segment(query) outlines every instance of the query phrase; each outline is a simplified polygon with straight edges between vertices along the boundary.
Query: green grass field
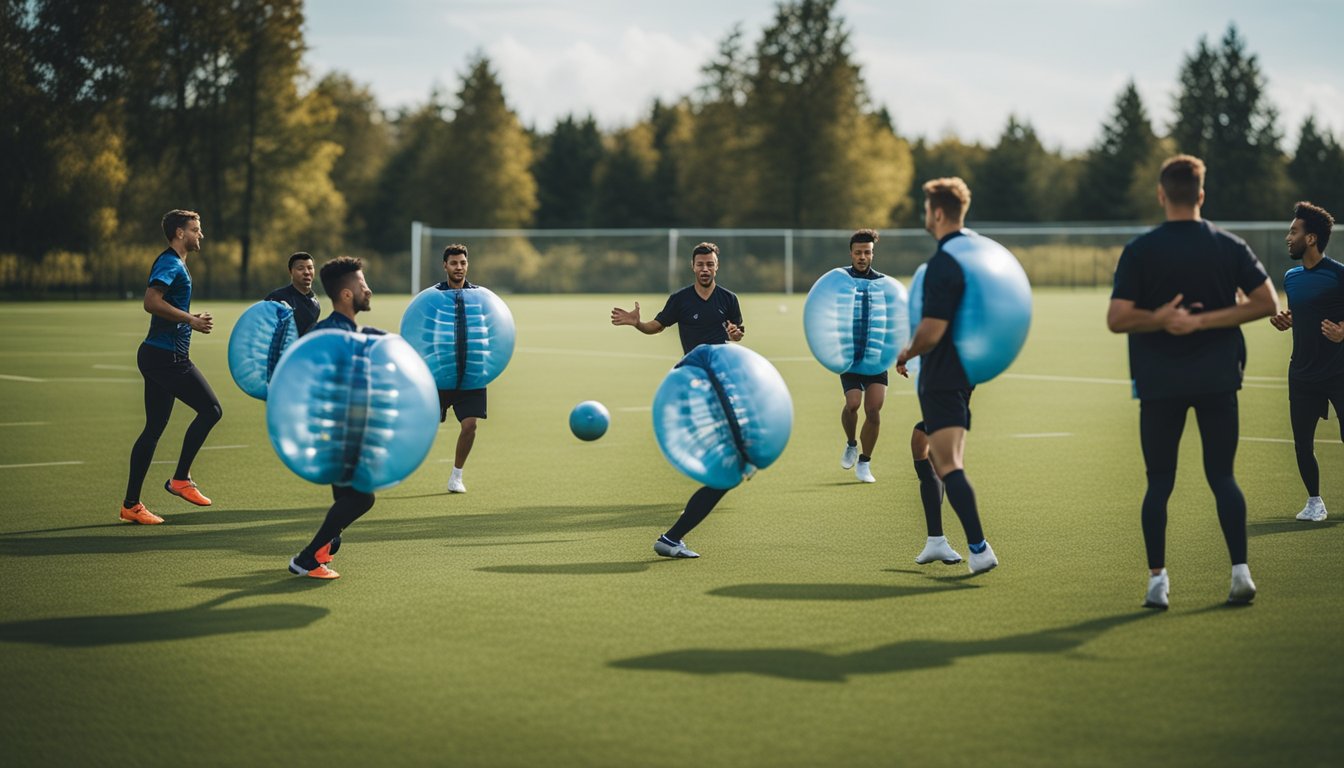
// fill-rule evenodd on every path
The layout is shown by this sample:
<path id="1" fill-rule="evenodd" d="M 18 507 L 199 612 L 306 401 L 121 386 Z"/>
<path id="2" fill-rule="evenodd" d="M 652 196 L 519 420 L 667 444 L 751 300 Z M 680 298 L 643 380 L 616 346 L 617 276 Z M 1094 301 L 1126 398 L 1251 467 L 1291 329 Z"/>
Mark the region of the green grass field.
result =
<path id="1" fill-rule="evenodd" d="M 664 296 L 510 296 L 519 342 L 510 368 L 490 389 L 490 411 L 466 470 L 467 495 L 444 493 L 457 427 L 445 428 L 425 463 L 347 531 L 335 565 L 344 577 L 329 584 L 288 576 L 285 563 L 312 536 L 330 501 L 329 490 L 297 479 L 276 458 L 265 435 L 264 406 L 235 387 L 226 365 L 227 334 L 244 304 L 195 303 L 217 317 L 215 334 L 195 337 L 193 356 L 223 401 L 224 415 L 193 470 L 214 506 L 200 510 L 162 492 L 191 412 L 179 403 L 146 483 L 144 500 L 168 522 L 152 528 L 117 523 L 129 450 L 144 420 L 134 354 L 148 321 L 138 302 L 12 305 L 0 308 L 0 476 L 6 504 L 0 518 L 0 750 L 7 765 L 884 765 L 1339 765 L 1344 756 L 1344 557 L 1344 455 L 1334 417 L 1317 432 L 1324 496 L 1334 515 L 1322 525 L 1293 521 L 1305 497 L 1292 456 L 1285 377 L 1290 340 L 1263 322 L 1247 330 L 1251 361 L 1242 398 L 1238 475 L 1249 505 L 1251 567 L 1261 593 L 1250 609 L 1224 607 L 1230 570 L 1189 420 L 1168 534 L 1172 610 L 1161 615 L 1140 609 L 1146 573 L 1138 518 L 1144 480 L 1123 340 L 1104 329 L 1105 292 L 1039 291 L 1029 344 L 1007 375 L 977 390 L 966 464 L 1000 568 L 971 578 L 963 566 L 914 566 L 925 532 L 907 442 L 918 408 L 908 381 L 892 382 L 870 486 L 840 469 L 839 381 L 810 358 L 801 328 L 802 296 L 744 295 L 748 345 L 771 359 L 791 387 L 795 432 L 781 460 L 736 490 L 687 538 L 702 558 L 667 562 L 650 550 L 696 486 L 661 459 L 647 410 L 660 379 L 680 355 L 674 331 L 652 338 L 607 323 L 612 303 L 658 308 Z M 583 444 L 567 433 L 567 411 L 584 398 L 604 401 L 614 417 L 606 438 Z M 406 296 L 376 296 L 366 323 L 395 330 Z M 961 528 L 945 506 L 948 538 L 965 555 Z"/>

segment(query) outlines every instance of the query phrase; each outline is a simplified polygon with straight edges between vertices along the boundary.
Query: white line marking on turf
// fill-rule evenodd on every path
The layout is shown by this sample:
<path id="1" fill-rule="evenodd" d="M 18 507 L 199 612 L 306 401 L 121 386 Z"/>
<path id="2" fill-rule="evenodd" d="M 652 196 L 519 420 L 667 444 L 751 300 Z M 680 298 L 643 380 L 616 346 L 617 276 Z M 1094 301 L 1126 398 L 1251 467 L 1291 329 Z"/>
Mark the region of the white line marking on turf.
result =
<path id="1" fill-rule="evenodd" d="M 652 408 L 650 404 L 649 406 L 637 406 L 621 407 L 614 409 L 620 412 L 650 412 Z"/>
<path id="2" fill-rule="evenodd" d="M 0 374 L 0 380 L 4 380 L 24 382 L 39 383 L 45 382 L 44 379 L 23 376 Z"/>
<path id="3" fill-rule="evenodd" d="M 1288 444 L 1292 444 L 1295 442 L 1290 439 L 1241 436 L 1240 440 L 1244 441 Z M 1339 444 L 1340 441 L 1327 439 L 1317 439 L 1313 442 L 1321 444 Z"/>
<path id="4" fill-rule="evenodd" d="M 1012 437 L 1019 438 L 1048 438 L 1072 436 L 1073 433 L 1057 432 L 1052 432 L 1050 433 L 1024 433 L 1011 435 Z"/>
<path id="5" fill-rule="evenodd" d="M 241 449 L 248 448 L 248 445 L 224 445 L 220 446 L 202 446 L 200 450 L 214 450 L 237 449 Z"/>
<path id="6" fill-rule="evenodd" d="M 63 377 L 42 380 L 46 382 L 57 383 L 143 383 L 143 379 L 119 378 L 85 377 Z"/>
<path id="7" fill-rule="evenodd" d="M 34 463 L 18 464 L 0 465 L 0 469 L 28 468 L 33 467 L 65 466 L 72 465 L 81 465 L 86 462 L 80 461 L 62 461 L 60 462 L 52 462 Z"/>
<path id="8" fill-rule="evenodd" d="M 107 364 L 95 364 L 91 366 L 93 369 L 104 370 L 131 371 L 138 371 L 138 368 L 134 366 Z"/>
<path id="9" fill-rule="evenodd" d="M 34 426 L 41 426 L 48 425 L 50 422 L 36 421 L 31 422 L 22 422 L 0 423 L 0 427 Z"/>
<path id="10" fill-rule="evenodd" d="M 1014 374 L 1006 373 L 1001 376 L 1007 378 L 1026 380 L 1072 383 L 1087 383 L 1128 385 L 1132 382 L 1129 380 L 1102 378 L 1046 375 L 1028 374 Z"/>

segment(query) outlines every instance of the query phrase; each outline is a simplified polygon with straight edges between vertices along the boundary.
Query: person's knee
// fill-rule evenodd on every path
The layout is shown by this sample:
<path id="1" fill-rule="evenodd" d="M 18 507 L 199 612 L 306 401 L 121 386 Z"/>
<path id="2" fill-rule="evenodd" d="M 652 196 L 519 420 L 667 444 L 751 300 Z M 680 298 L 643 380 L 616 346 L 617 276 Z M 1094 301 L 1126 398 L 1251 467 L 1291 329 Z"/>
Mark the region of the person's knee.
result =
<path id="1" fill-rule="evenodd" d="M 474 437 L 477 427 L 477 419 L 473 418 L 469 418 L 461 421 L 461 435 L 464 437 Z"/>
<path id="2" fill-rule="evenodd" d="M 869 405 L 865 406 L 865 418 L 868 423 L 875 424 L 880 423 L 881 404 L 877 405 Z"/>
<path id="3" fill-rule="evenodd" d="M 1147 473 L 1148 489 L 1148 493 L 1161 493 L 1165 495 L 1170 495 L 1174 488 L 1176 475 L 1175 471 L 1160 471 L 1158 472 L 1150 471 Z"/>

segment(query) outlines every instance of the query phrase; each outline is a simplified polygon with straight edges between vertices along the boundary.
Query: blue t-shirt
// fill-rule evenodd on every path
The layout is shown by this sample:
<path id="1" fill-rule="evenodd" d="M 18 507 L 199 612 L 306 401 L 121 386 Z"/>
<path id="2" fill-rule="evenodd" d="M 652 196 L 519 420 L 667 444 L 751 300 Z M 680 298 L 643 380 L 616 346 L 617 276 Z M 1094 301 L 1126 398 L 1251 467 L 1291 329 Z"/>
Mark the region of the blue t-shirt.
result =
<path id="1" fill-rule="evenodd" d="M 730 341 L 723 323 L 730 321 L 742 329 L 743 323 L 738 297 L 731 292 L 716 285 L 708 299 L 701 299 L 694 285 L 689 285 L 672 294 L 663 309 L 654 319 L 665 328 L 679 323 L 679 333 L 684 355 L 701 344 L 724 344 Z"/>
<path id="2" fill-rule="evenodd" d="M 1288 270 L 1284 278 L 1284 287 L 1292 314 L 1293 350 L 1289 370 L 1289 378 L 1301 382 L 1320 383 L 1344 376 L 1344 343 L 1334 343 L 1324 336 L 1321 330 L 1322 320 L 1344 321 L 1344 264 L 1325 256 L 1314 268 L 1308 269 L 1301 265 Z"/>
<path id="3" fill-rule="evenodd" d="M 1234 306 L 1239 289 L 1248 295 L 1268 280 L 1266 271 L 1245 241 L 1204 220 L 1192 221 L 1168 221 L 1130 241 L 1123 250 L 1115 271 L 1112 298 L 1132 301 L 1137 309 L 1153 311 L 1182 293 L 1184 307 L 1193 312 L 1206 312 Z M 1240 390 L 1246 357 L 1244 338 L 1239 327 L 1205 330 L 1179 336 L 1162 331 L 1129 334 L 1129 362 L 1136 395 L 1141 400 L 1225 393 Z"/>
<path id="4" fill-rule="evenodd" d="M 933 349 L 921 356 L 918 383 L 920 393 L 950 390 L 969 390 L 971 386 L 953 339 L 956 323 L 956 315 L 965 292 L 965 276 L 960 264 L 943 247 L 954 238 L 964 236 L 960 230 L 946 235 L 938 241 L 938 249 L 926 264 L 923 283 L 922 317 L 947 321 L 945 332 Z"/>
<path id="5" fill-rule="evenodd" d="M 184 261 L 171 247 L 157 257 L 151 269 L 148 281 L 149 287 L 158 284 L 166 287 L 163 294 L 166 303 L 189 314 L 192 292 L 192 279 Z M 152 314 L 148 333 L 143 343 L 185 357 L 189 355 L 192 328 L 187 322 L 174 322 Z"/>

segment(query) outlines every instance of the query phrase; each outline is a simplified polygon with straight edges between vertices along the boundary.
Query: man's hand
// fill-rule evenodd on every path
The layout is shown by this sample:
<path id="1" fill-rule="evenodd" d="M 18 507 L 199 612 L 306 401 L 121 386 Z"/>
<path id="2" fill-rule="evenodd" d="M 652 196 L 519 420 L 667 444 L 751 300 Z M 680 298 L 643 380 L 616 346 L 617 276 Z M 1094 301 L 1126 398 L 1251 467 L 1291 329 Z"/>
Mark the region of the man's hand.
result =
<path id="1" fill-rule="evenodd" d="M 905 347 L 898 355 L 895 365 L 895 369 L 901 377 L 909 378 L 908 371 L 906 365 L 912 357 L 909 353 L 909 347 Z"/>
<path id="2" fill-rule="evenodd" d="M 1335 343 L 1339 343 L 1344 342 L 1344 323 L 1339 323 L 1333 322 L 1327 319 L 1322 321 L 1322 333 L 1326 338 Z"/>
<path id="3" fill-rule="evenodd" d="M 640 306 L 638 302 L 635 302 L 633 311 L 629 311 L 618 308 L 613 308 L 611 314 L 611 320 L 612 324 L 617 326 L 624 325 L 638 326 L 641 321 L 640 314 Z"/>
<path id="4" fill-rule="evenodd" d="M 1280 331 L 1286 331 L 1291 329 L 1293 324 L 1291 310 L 1284 310 L 1270 317 L 1270 322 L 1273 327 Z"/>
<path id="5" fill-rule="evenodd" d="M 724 326 L 730 341 L 736 342 L 741 340 L 745 332 L 741 328 L 730 321 L 725 321 Z"/>
<path id="6" fill-rule="evenodd" d="M 208 334 L 212 331 L 213 325 L 213 316 L 209 313 L 192 314 L 189 324 L 193 330 L 201 333 Z"/>

